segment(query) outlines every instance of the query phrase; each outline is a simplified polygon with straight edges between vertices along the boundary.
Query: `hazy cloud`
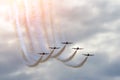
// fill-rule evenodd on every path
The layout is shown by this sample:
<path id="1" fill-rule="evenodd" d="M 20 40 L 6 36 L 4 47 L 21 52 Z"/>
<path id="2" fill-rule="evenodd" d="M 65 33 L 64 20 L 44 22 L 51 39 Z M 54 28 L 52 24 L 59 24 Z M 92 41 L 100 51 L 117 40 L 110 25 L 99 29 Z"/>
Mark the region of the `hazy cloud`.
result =
<path id="1" fill-rule="evenodd" d="M 74 69 L 66 66 L 62 63 L 54 59 L 52 59 L 49 61 L 45 63 L 41 64 L 35 68 L 28 68 L 22 61 L 22 59 L 19 53 L 20 53 L 20 49 L 17 44 L 11 43 L 12 44 L 6 43 L 11 40 L 16 39 L 16 37 L 14 33 L 10 34 L 9 33 L 0 31 L 1 38 L 0 39 L 0 48 L 1 46 L 0 53 L 1 53 L 0 60 L 0 79 L 3 80 L 40 80 L 38 79 L 45 80 L 119 80 L 120 78 L 120 71 L 119 66 L 120 68 L 119 59 L 120 53 L 119 49 L 120 43 L 120 35 L 119 37 L 120 30 L 120 18 L 120 5 L 119 0 L 73 0 L 54 0 L 56 3 L 55 7 L 56 6 L 55 10 L 57 11 L 55 15 L 56 18 L 60 19 L 59 27 L 60 26 L 64 32 L 65 36 L 70 36 L 65 38 L 72 41 L 75 41 L 75 44 L 71 46 L 82 46 L 88 49 L 94 50 L 95 52 L 95 56 L 88 59 L 88 61 L 82 68 Z M 0 25 L 5 26 L 4 24 L 0 23 Z M 64 52 L 67 54 L 69 51 Z"/>

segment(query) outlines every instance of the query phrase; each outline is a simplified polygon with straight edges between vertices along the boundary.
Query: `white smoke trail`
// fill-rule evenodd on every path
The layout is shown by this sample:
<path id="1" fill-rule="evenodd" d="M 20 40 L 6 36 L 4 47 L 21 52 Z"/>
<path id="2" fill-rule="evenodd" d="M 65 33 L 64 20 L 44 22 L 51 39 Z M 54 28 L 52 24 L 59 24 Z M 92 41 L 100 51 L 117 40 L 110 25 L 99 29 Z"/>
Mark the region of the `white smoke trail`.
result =
<path id="1" fill-rule="evenodd" d="M 13 9 L 14 7 L 15 17 L 16 27 L 18 34 L 19 39 L 21 47 L 24 53 L 24 55 L 25 55 L 27 60 L 31 59 L 28 57 L 29 56 L 26 48 L 23 36 L 22 29 L 20 27 L 19 20 L 18 15 L 19 17 L 18 10 L 18 9 L 16 5 L 15 4 L 14 2 Z"/>
<path id="2" fill-rule="evenodd" d="M 26 64 L 30 67 L 34 67 L 37 66 L 42 59 L 42 56 L 35 62 L 31 64 L 28 63 L 31 59 L 29 56 L 29 54 L 28 54 L 26 46 L 24 40 L 22 30 L 20 27 L 19 18 L 18 19 L 19 14 L 18 13 L 18 9 L 15 3 L 14 4 L 13 6 L 15 14 L 16 27 L 18 34 L 19 39 L 22 50 L 22 55 L 23 59 L 27 62 Z"/>
<path id="3" fill-rule="evenodd" d="M 46 39 L 47 43 L 47 46 L 48 44 L 47 48 L 50 46 L 48 34 L 46 25 L 45 20 L 45 12 L 43 11 L 45 11 L 44 7 L 44 3 L 43 0 L 40 0 L 40 4 L 41 16 L 42 25 Z"/>
<path id="4" fill-rule="evenodd" d="M 38 15 L 40 15 L 40 10 L 39 9 L 38 11 L 38 5 L 40 5 L 40 3 L 38 1 L 36 2 L 38 2 L 37 5 L 35 5 L 36 3 L 35 1 L 35 4 L 33 4 L 33 6 L 35 14 L 35 19 L 38 21 L 34 23 L 38 25 L 34 26 L 35 27 L 35 31 L 36 35 L 35 35 L 39 41 L 39 45 L 41 49 L 45 52 L 49 50 L 50 49 L 47 49 L 49 45 L 48 40 L 49 42 L 48 37 L 48 35 L 45 24 L 45 18 L 44 17 L 42 18 Z M 50 54 L 45 56 L 45 60 L 44 58 L 42 61 L 39 62 L 41 63 L 45 62 L 50 59 L 48 58 L 51 58 L 51 54 L 52 55 L 54 51 L 51 51 Z M 46 36 L 45 38 L 44 36 L 42 30 L 46 31 L 45 32 L 45 36 Z M 46 37 L 47 41 L 47 45 L 45 42 L 45 39 Z M 43 11 L 42 13 L 41 11 L 42 15 L 43 15 L 44 11 L 44 10 L 41 10 L 42 11 Z M 41 3 L 41 5 L 42 4 L 44 3 Z M 42 25 L 41 23 L 42 20 Z M 43 6 L 43 8 L 44 8 L 44 7 Z M 45 14 L 44 15 L 45 17 Z"/>
<path id="5" fill-rule="evenodd" d="M 79 68 L 83 66 L 88 59 L 88 57 L 84 57 L 86 58 L 80 63 L 76 65 L 72 65 L 66 64 L 68 66 L 74 68 Z"/>
<path id="6" fill-rule="evenodd" d="M 36 18 L 35 24 L 38 24 L 34 26 L 36 35 L 35 35 L 39 41 L 38 40 L 39 44 L 39 45 L 42 50 L 46 50 L 47 51 L 45 40 L 44 35 L 42 31 L 43 30 L 42 27 L 41 21 L 42 19 L 40 17 L 40 11 L 38 9 L 38 5 L 40 5 L 38 1 L 36 2 L 38 3 L 33 4 L 33 6 L 35 14 L 35 20 Z M 43 25 L 43 27 L 44 27 L 44 26 Z"/>
<path id="7" fill-rule="evenodd" d="M 54 25 L 53 14 L 53 1 L 51 0 L 49 0 L 48 5 L 49 5 L 48 8 L 49 6 L 48 12 L 49 10 L 50 23 L 51 30 L 53 39 L 53 44 L 55 47 L 55 35 L 54 30 L 55 32 L 54 28 L 55 29 Z"/>
<path id="8" fill-rule="evenodd" d="M 35 10 L 35 15 L 37 15 L 37 16 L 35 16 L 35 19 L 37 19 L 37 22 L 38 22 L 38 19 L 39 19 L 39 23 L 37 23 L 37 25 L 34 27 L 36 32 L 35 33 L 36 33 L 38 41 L 39 40 L 39 44 L 41 49 L 42 48 L 42 50 L 46 50 L 46 46 L 45 46 L 45 40 L 44 38 L 41 30 L 43 29 L 41 28 L 42 26 L 40 26 L 41 25 L 40 22 L 42 20 L 41 18 L 38 18 L 38 13 L 39 13 L 38 8 L 36 8 L 37 5 L 32 6 L 34 9 Z M 48 59 L 51 58 L 51 55 L 53 54 L 54 50 L 53 51 L 51 51 L 51 53 L 48 56 L 46 56 L 46 58 L 41 61 L 37 61 L 37 63 L 41 63 L 42 62 L 43 63 L 43 62 L 46 62 Z M 45 23 L 42 23 L 43 24 L 43 27 L 47 27 L 45 26 Z M 48 34 L 45 31 L 46 35 Z M 44 19 L 43 19 L 44 22 Z M 39 27 L 38 24 L 39 24 Z M 42 10 L 42 11 L 44 11 Z M 41 47 L 41 46 L 43 46 Z M 41 3 L 42 4 L 42 3 Z"/>
<path id="9" fill-rule="evenodd" d="M 29 9 L 27 0 L 23 0 L 23 1 L 25 8 L 25 13 L 26 17 L 25 15 L 26 19 L 26 25 L 27 23 L 26 28 L 27 34 L 29 38 L 31 50 L 34 52 L 36 48 L 35 49 L 34 41 L 31 28 L 31 24 L 29 20 L 30 20 L 29 17 L 30 16 L 29 13 Z"/>
<path id="10" fill-rule="evenodd" d="M 65 45 L 58 53 L 50 57 L 55 58 L 56 58 L 61 55 L 66 48 L 67 45 Z"/>
<path id="11" fill-rule="evenodd" d="M 43 63 L 47 61 L 51 58 L 51 55 L 54 53 L 54 50 L 51 51 L 51 52 L 47 58 L 43 59 L 43 55 L 34 64 L 27 64 L 29 67 L 36 67 L 39 63 Z M 42 59 L 43 59 L 43 60 Z"/>
<path id="12" fill-rule="evenodd" d="M 58 58 L 56 59 L 62 62 L 67 62 L 73 59 L 77 52 L 76 50 L 71 56 L 66 59 L 63 60 L 63 59 Z"/>
<path id="13" fill-rule="evenodd" d="M 11 11 L 11 6 L 9 6 L 8 13 L 8 19 L 11 23 L 13 19 L 12 14 L 13 11 Z"/>
<path id="14" fill-rule="evenodd" d="M 42 55 L 35 63 L 31 64 L 27 64 L 27 66 L 32 67 L 36 67 L 41 61 L 43 57 Z"/>
<path id="15" fill-rule="evenodd" d="M 42 63 L 48 61 L 51 57 L 54 52 L 54 50 L 50 51 L 52 52 L 46 57 L 48 58 L 44 58 L 46 59 L 40 61 L 40 63 Z"/>
<path id="16" fill-rule="evenodd" d="M 41 14 L 42 15 L 41 18 L 38 18 L 38 14 L 36 18 L 38 22 L 38 19 L 39 19 L 39 23 L 37 23 L 37 24 L 41 25 L 39 26 L 38 25 L 34 27 L 36 28 L 36 34 L 37 34 L 37 37 L 39 41 L 40 46 L 42 46 L 42 50 L 44 50 L 44 51 L 49 51 L 47 49 L 50 45 L 49 45 L 50 43 L 49 44 L 48 33 L 47 32 L 46 24 L 45 24 L 45 13 L 44 13 L 44 6 L 43 6 L 43 2 L 41 1 L 40 5 L 41 4 L 40 10 L 41 10 Z M 51 58 L 51 55 L 53 54 L 54 50 L 50 52 L 50 54 L 48 56 L 47 55 L 45 59 L 43 59 L 42 61 L 40 61 L 40 63 L 42 62 L 43 63 L 43 62 L 46 62 L 48 59 Z M 46 46 L 45 39 L 44 40 L 43 34 L 41 30 L 43 29 L 45 33 L 44 33 L 45 34 L 45 37 L 47 41 L 47 46 Z M 40 13 L 39 11 L 38 8 L 35 8 L 35 14 L 37 14 Z M 42 24 L 40 24 L 42 20 Z M 37 7 L 34 5 L 34 7 Z M 39 3 L 39 2 L 38 3 Z M 40 14 L 39 14 L 40 15 Z"/>

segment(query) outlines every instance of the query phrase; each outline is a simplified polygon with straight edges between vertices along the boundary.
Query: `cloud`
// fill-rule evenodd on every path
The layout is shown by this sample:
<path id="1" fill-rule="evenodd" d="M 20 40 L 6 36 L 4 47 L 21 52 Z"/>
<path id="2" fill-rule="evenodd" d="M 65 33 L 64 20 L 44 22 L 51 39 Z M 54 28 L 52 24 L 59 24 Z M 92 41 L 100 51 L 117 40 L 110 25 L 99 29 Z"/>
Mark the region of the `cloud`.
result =
<path id="1" fill-rule="evenodd" d="M 40 80 L 38 79 L 45 80 L 119 80 L 120 78 L 120 73 L 119 66 L 120 68 L 119 59 L 119 52 L 120 54 L 119 48 L 120 44 L 119 43 L 120 39 L 119 35 L 120 29 L 119 25 L 120 19 L 119 20 L 120 12 L 119 7 L 120 5 L 118 0 L 114 1 L 115 0 L 83 0 L 74 0 L 76 1 L 70 0 L 63 0 L 61 1 L 56 0 L 56 2 L 58 1 L 59 5 L 55 5 L 57 11 L 55 17 L 61 20 L 59 24 L 63 31 L 65 33 L 61 35 L 67 38 L 65 39 L 68 40 L 75 41 L 75 44 L 70 46 L 72 47 L 77 45 L 78 46 L 82 46 L 86 48 L 84 49 L 95 50 L 95 56 L 89 58 L 87 63 L 81 68 L 75 69 L 65 66 L 64 64 L 60 62 L 55 59 L 53 59 L 34 68 L 30 68 L 26 67 L 27 66 L 22 63 L 22 59 L 19 53 L 20 53 L 19 47 L 17 47 L 16 43 L 9 46 L 6 42 L 11 40 L 16 39 L 13 33 L 8 36 L 8 33 L 6 33 L 2 34 L 2 39 L 0 39 L 0 47 L 2 47 L 0 50 L 1 55 L 0 58 L 0 79 L 3 80 Z M 65 52 L 66 56 L 70 52 L 68 51 Z M 0 33 L 4 33 L 2 32 L 0 31 Z M 61 4 L 59 3 L 62 2 Z M 9 37 L 4 37 L 7 36 Z"/>
<path id="2" fill-rule="evenodd" d="M 103 74 L 111 77 L 119 77 L 120 75 L 120 71 L 119 66 L 120 68 L 119 58 L 117 59 L 111 63 L 107 65 L 105 69 L 104 70 Z"/>

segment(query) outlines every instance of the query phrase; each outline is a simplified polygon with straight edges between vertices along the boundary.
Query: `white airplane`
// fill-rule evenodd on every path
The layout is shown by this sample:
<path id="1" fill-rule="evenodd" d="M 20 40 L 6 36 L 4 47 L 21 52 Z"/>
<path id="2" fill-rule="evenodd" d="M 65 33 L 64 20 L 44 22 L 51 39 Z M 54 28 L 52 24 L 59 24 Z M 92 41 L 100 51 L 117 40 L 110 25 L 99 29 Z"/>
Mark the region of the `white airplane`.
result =
<path id="1" fill-rule="evenodd" d="M 44 55 L 48 55 L 50 53 L 46 53 L 42 52 L 44 53 L 39 53 L 37 54 Z"/>
<path id="2" fill-rule="evenodd" d="M 78 48 L 73 48 L 71 49 L 79 50 L 83 50 L 85 48 L 81 48 L 77 47 Z"/>
<path id="3" fill-rule="evenodd" d="M 60 49 L 60 47 L 48 47 L 51 49 Z"/>
<path id="4" fill-rule="evenodd" d="M 62 42 L 62 44 L 72 44 L 72 42 Z"/>
<path id="5" fill-rule="evenodd" d="M 90 53 L 86 54 L 82 54 L 85 56 L 94 56 L 94 54 L 88 54 Z"/>

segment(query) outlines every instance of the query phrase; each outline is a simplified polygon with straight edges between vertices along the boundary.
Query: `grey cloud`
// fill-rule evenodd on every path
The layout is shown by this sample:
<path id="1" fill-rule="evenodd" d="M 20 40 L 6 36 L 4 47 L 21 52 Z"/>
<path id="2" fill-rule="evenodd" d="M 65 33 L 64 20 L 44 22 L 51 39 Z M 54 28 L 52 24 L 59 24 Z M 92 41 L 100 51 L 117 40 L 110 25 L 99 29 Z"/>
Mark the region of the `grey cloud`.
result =
<path id="1" fill-rule="evenodd" d="M 25 74 L 27 73 L 23 72 L 19 75 L 15 76 L 7 76 L 10 74 L 15 72 L 20 71 L 25 68 L 25 66 L 20 58 L 20 56 L 16 55 L 19 51 L 19 50 L 15 52 L 11 50 L 15 50 L 11 48 L 10 49 L 9 51 L 8 47 L 5 47 L 6 45 L 2 45 L 4 48 L 4 50 L 0 50 L 0 53 L 2 53 L 2 56 L 0 56 L 5 58 L 8 60 L 5 62 L 1 62 L 0 65 L 0 76 L 1 74 L 0 79 L 3 80 L 40 80 L 38 79 L 45 80 L 115 80 L 114 78 L 120 76 L 120 71 L 119 67 L 120 67 L 119 63 L 119 59 L 116 59 L 118 60 L 111 62 L 109 65 L 109 58 L 106 52 L 106 50 L 109 50 L 109 46 L 114 46 L 115 48 L 119 47 L 119 38 L 114 38 L 116 39 L 107 40 L 106 42 L 100 43 L 102 45 L 106 44 L 107 46 L 108 47 L 102 50 L 104 51 L 96 51 L 97 55 L 96 53 L 94 57 L 91 57 L 89 58 L 87 63 L 81 68 L 77 69 L 73 69 L 65 66 L 64 64 L 53 59 L 48 62 L 38 66 L 37 69 L 30 74 Z M 112 6 L 109 0 L 91 0 L 91 7 L 86 5 L 82 7 L 78 6 L 73 7 L 69 9 L 68 7 L 65 11 L 66 12 L 59 11 L 62 12 L 56 15 L 59 16 L 63 22 L 61 22 L 61 26 L 65 32 L 66 35 L 69 35 L 68 40 L 71 40 L 80 42 L 85 40 L 89 42 L 89 39 L 93 39 L 96 34 L 96 36 L 100 34 L 107 33 L 109 32 L 115 33 L 117 32 L 115 31 L 113 32 L 111 29 L 111 31 L 107 28 L 110 28 L 112 25 L 110 27 L 106 28 L 102 27 L 104 23 L 109 24 L 107 23 L 112 23 L 119 19 L 120 14 L 118 5 L 116 6 Z M 98 9 L 99 13 L 97 14 L 92 11 L 93 7 L 94 8 Z M 117 27 L 117 31 L 119 32 L 119 26 L 115 26 Z M 111 9 L 110 7 L 114 8 L 113 9 L 111 13 L 110 11 Z M 97 44 L 96 44 L 96 46 L 101 46 Z M 5 38 L 7 39 L 11 38 L 10 36 L 9 38 Z M 118 37 L 119 33 L 118 35 L 116 34 Z M 6 53 L 10 52 L 9 53 L 9 54 Z M 29 70 L 24 70 L 27 71 Z M 41 71 L 36 71 L 39 70 Z"/>
<path id="2" fill-rule="evenodd" d="M 75 39 L 79 40 L 83 39 L 87 39 L 97 34 L 102 33 L 110 32 L 109 29 L 103 27 L 104 24 L 113 23 L 111 22 L 119 20 L 119 15 L 120 17 L 119 10 L 118 6 L 114 6 L 110 5 L 110 2 L 106 0 L 107 1 L 98 1 L 98 2 L 93 0 L 93 4 L 92 2 L 89 4 L 92 4 L 92 7 L 87 6 L 79 7 L 79 6 L 71 8 L 67 8 L 66 13 L 65 11 L 61 11 L 62 13 L 58 15 L 62 17 L 62 18 L 61 22 L 62 26 L 66 27 L 66 29 L 65 34 L 70 35 L 72 36 L 68 39 L 74 40 Z M 92 12 L 92 8 L 94 8 L 98 9 L 99 13 L 97 16 L 93 16 L 93 15 L 97 15 Z M 112 12 L 110 12 L 111 8 L 110 10 L 109 7 L 113 7 Z M 112 27 L 113 27 L 111 24 L 109 28 Z M 74 31 L 71 32 L 71 30 L 73 30 L 74 28 Z M 118 25 L 117 27 L 119 28 Z"/>
<path id="3" fill-rule="evenodd" d="M 6 76 L 1 76 L 0 79 L 5 80 L 34 80 L 32 75 L 20 74 L 22 75 L 16 76 L 12 76 L 4 75 Z"/>
<path id="4" fill-rule="evenodd" d="M 119 61 L 120 59 L 116 59 L 116 60 L 106 66 L 106 68 L 104 68 L 103 74 L 110 77 L 119 77 L 120 75 L 120 71 L 119 67 L 120 69 L 120 65 Z"/>
<path id="5" fill-rule="evenodd" d="M 11 74 L 11 73 L 16 71 L 20 69 L 21 67 L 22 69 L 21 65 L 22 67 L 22 63 L 20 61 L 19 57 L 17 57 L 14 55 L 8 55 L 4 56 L 0 56 L 6 58 L 6 61 L 5 62 L 1 62 L 0 65 L 1 63 L 0 68 L 0 73 L 2 78 L 2 74 L 3 76 L 6 75 Z M 10 52 L 9 54 L 11 54 Z M 9 60 L 9 61 L 8 62 L 8 60 Z"/>

